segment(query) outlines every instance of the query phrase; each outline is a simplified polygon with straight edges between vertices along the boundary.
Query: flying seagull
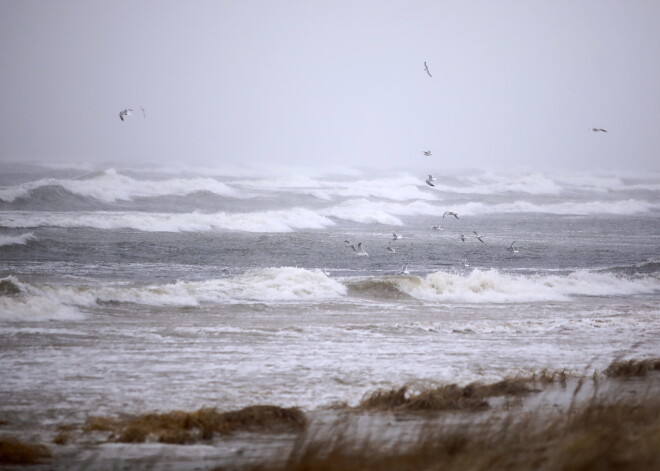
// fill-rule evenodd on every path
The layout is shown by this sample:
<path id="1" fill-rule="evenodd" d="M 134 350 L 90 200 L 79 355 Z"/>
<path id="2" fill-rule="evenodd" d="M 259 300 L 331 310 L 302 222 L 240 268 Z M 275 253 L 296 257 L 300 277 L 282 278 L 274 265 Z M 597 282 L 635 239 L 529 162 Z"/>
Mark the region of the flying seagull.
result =
<path id="1" fill-rule="evenodd" d="M 126 116 L 127 116 L 131 115 L 134 110 L 129 108 L 120 111 L 119 116 L 122 121 L 124 121 Z M 138 108 L 142 111 L 144 117 L 146 118 L 146 113 L 143 107 Z"/>
<path id="2" fill-rule="evenodd" d="M 367 253 L 366 253 L 362 247 L 362 242 L 359 242 L 357 248 L 353 245 L 351 245 L 351 247 L 357 254 L 358 255 L 362 255 L 366 256 L 369 254 Z"/>
<path id="3" fill-rule="evenodd" d="M 433 77 L 432 76 L 427 65 L 426 60 L 424 63 L 424 68 L 426 72 L 429 76 L 429 77 Z"/>
<path id="4" fill-rule="evenodd" d="M 518 249 L 514 247 L 515 242 L 516 243 L 515 239 L 510 245 L 507 250 L 513 253 L 518 253 Z"/>
<path id="5" fill-rule="evenodd" d="M 464 234 L 460 234 L 460 236 L 459 236 L 462 241 L 465 242 L 466 240 Z"/>
<path id="6" fill-rule="evenodd" d="M 428 177 L 425 181 L 429 186 L 434 187 L 435 185 L 431 182 L 435 179 L 432 178 L 432 175 L 429 175 L 429 179 Z"/>
<path id="7" fill-rule="evenodd" d="M 432 226 L 432 228 L 433 230 L 440 231 L 444 229 L 439 225 L 436 225 Z"/>
<path id="8" fill-rule="evenodd" d="M 394 248 L 389 245 L 389 244 L 388 242 L 387 250 L 392 253 L 394 253 L 397 251 Z"/>
<path id="9" fill-rule="evenodd" d="M 119 116 L 122 122 L 123 120 L 124 122 L 124 118 L 127 116 L 132 114 L 133 110 L 131 109 L 125 109 L 121 111 L 120 110 Z"/>
<path id="10" fill-rule="evenodd" d="M 607 133 L 608 131 L 602 128 L 592 128 L 592 131 L 595 132 L 603 132 Z"/>
<path id="11" fill-rule="evenodd" d="M 431 156 L 432 154 L 431 150 L 426 150 L 421 152 L 426 156 Z"/>
<path id="12" fill-rule="evenodd" d="M 393 239 L 391 239 L 395 241 L 403 238 L 403 237 L 396 232 L 393 233 Z"/>
<path id="13" fill-rule="evenodd" d="M 484 242 L 481 237 L 480 237 L 476 231 L 473 231 L 474 234 L 477 239 L 482 243 L 484 243 Z"/>
<path id="14" fill-rule="evenodd" d="M 446 216 L 453 216 L 458 219 L 459 219 L 458 215 L 454 212 L 450 211 L 448 211 L 443 214 L 443 219 Z"/>

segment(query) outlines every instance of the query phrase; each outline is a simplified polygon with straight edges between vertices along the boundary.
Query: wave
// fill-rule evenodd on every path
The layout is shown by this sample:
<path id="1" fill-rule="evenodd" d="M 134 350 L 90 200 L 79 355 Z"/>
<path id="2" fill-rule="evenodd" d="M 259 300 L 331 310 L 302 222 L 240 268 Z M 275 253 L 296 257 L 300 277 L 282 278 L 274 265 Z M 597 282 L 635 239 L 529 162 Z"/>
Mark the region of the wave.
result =
<path id="1" fill-rule="evenodd" d="M 425 301 L 484 303 L 508 303 L 562 301 L 568 301 L 577 296 L 601 296 L 647 294 L 660 291 L 660 281 L 656 275 L 643 277 L 627 277 L 609 273 L 599 273 L 588 271 L 578 271 L 565 275 L 519 275 L 504 273 L 494 269 L 489 270 L 474 270 L 468 274 L 437 271 L 424 277 L 404 275 L 352 280 L 346 282 L 350 294 L 371 298 L 388 299 L 406 296 Z"/>
<path id="2" fill-rule="evenodd" d="M 57 293 L 50 293 L 37 289 L 29 284 L 20 282 L 15 276 L 10 276 L 0 279 L 0 320 L 11 321 L 38 321 L 61 320 L 82 320 L 85 316 L 74 307 L 64 302 Z"/>
<path id="3" fill-rule="evenodd" d="M 246 213 L 202 213 L 198 212 L 188 213 L 158 213 L 98 211 L 94 212 L 36 212 L 14 211 L 0 214 L 0 227 L 22 228 L 46 226 L 61 227 L 85 227 L 108 230 L 121 229 L 131 229 L 150 232 L 173 232 L 229 230 L 252 232 L 288 232 L 300 229 L 321 229 L 335 224 L 332 220 L 314 211 L 300 208 Z"/>
<path id="4" fill-rule="evenodd" d="M 72 194 L 95 199 L 107 203 L 111 203 L 121 200 L 130 200 L 141 197 L 155 197 L 169 195 L 181 196 L 201 191 L 207 191 L 221 196 L 238 197 L 237 191 L 227 185 L 212 178 L 179 178 L 163 180 L 138 180 L 122 174 L 113 169 L 92 172 L 76 179 L 58 179 L 48 178 L 9 187 L 0 188 L 0 200 L 10 203 L 20 198 L 27 198 L 36 190 L 45 187 L 59 187 Z"/>
<path id="5" fill-rule="evenodd" d="M 308 194 L 324 200 L 329 200 L 335 197 L 345 197 L 378 198 L 397 201 L 418 200 L 434 201 L 438 199 L 437 195 L 430 191 L 423 182 L 423 178 L 407 175 L 402 175 L 393 177 L 350 180 L 315 179 L 300 175 L 291 176 L 267 180 L 263 179 L 233 181 L 232 185 L 239 185 L 253 190 L 278 191 L 286 190 L 300 194 Z"/>
<path id="6" fill-rule="evenodd" d="M 49 318 L 46 312 L 44 319 L 69 319 L 78 312 L 72 306 L 87 308 L 95 306 L 99 303 L 129 303 L 158 306 L 195 307 L 205 303 L 273 302 L 319 301 L 343 297 L 346 293 L 346 287 L 339 282 L 330 278 L 320 271 L 291 267 L 256 269 L 237 276 L 203 281 L 187 282 L 180 281 L 173 283 L 157 285 L 115 285 L 99 287 L 75 286 L 32 285 L 18 281 L 14 276 L 6 279 L 11 284 L 7 291 L 13 295 L 0 298 L 0 318 L 8 320 L 36 320 L 34 311 L 38 306 L 57 310 Z"/>
<path id="7" fill-rule="evenodd" d="M 119 284 L 101 286 L 28 284 L 10 276 L 0 281 L 0 319 L 13 321 L 20 320 L 66 320 L 83 318 L 79 309 L 92 308 L 104 303 L 128 303 L 154 306 L 193 307 L 204 305 L 244 303 L 312 303 L 332 301 L 354 302 L 366 299 L 385 302 L 405 299 L 436 303 L 509 303 L 568 302 L 582 296 L 632 296 L 660 292 L 660 281 L 657 275 L 629 277 L 608 273 L 578 271 L 565 275 L 523 275 L 504 273 L 494 269 L 464 273 L 439 271 L 425 276 L 402 275 L 354 278 L 332 278 L 321 271 L 290 267 L 254 269 L 238 276 L 200 281 L 178 281 L 174 283 L 145 285 Z"/>
<path id="8" fill-rule="evenodd" d="M 29 242 L 37 239 L 32 233 L 26 233 L 21 235 L 13 236 L 0 236 L 0 247 L 4 246 L 15 245 L 25 245 Z"/>

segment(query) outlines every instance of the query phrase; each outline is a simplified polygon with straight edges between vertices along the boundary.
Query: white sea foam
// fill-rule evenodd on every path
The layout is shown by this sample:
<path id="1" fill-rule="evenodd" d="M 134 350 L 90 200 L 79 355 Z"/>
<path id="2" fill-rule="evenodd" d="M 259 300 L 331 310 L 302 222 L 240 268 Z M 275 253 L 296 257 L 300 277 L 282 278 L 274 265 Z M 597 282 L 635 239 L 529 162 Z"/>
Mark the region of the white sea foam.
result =
<path id="1" fill-rule="evenodd" d="M 299 229 L 321 229 L 335 224 L 332 220 L 314 211 L 300 208 L 284 210 L 246 213 L 159 213 L 125 212 L 28 212 L 19 211 L 0 213 L 0 227 L 20 228 L 45 226 L 66 227 L 86 227 L 109 230 L 116 229 L 131 229 L 152 232 L 173 232 L 231 230 L 254 232 L 287 232 Z"/>
<path id="2" fill-rule="evenodd" d="M 653 276 L 638 278 L 627 278 L 605 273 L 597 273 L 584 270 L 574 272 L 568 275 L 518 275 L 503 273 L 495 269 L 489 270 L 475 270 L 467 274 L 438 271 L 424 277 L 412 276 L 398 276 L 380 279 L 372 279 L 368 282 L 351 283 L 354 287 L 378 295 L 378 290 L 382 291 L 383 297 L 387 297 L 388 293 L 393 288 L 414 298 L 429 301 L 480 303 L 504 303 L 568 301 L 575 296 L 596 296 L 629 295 L 660 292 L 660 280 Z"/>
<path id="3" fill-rule="evenodd" d="M 606 273 L 579 271 L 566 275 L 518 275 L 503 273 L 497 270 L 475 270 L 469 274 L 436 272 L 423 277 L 413 276 L 393 276 L 338 280 L 328 277 L 321 271 L 290 267 L 256 269 L 237 276 L 203 281 L 181 281 L 167 284 L 137 285 L 124 284 L 99 286 L 31 285 L 12 280 L 23 291 L 21 296 L 7 296 L 0 298 L 0 318 L 12 320 L 72 319 L 81 314 L 73 307 L 90 308 L 101 302 L 117 302 L 161 306 L 192 307 L 204 304 L 230 304 L 244 302 L 284 303 L 293 302 L 319 302 L 331 299 L 347 300 L 347 296 L 372 297 L 386 301 L 400 298 L 401 293 L 426 302 L 490 303 L 566 302 L 581 296 L 628 296 L 660 292 L 660 282 L 656 276 L 628 278 Z M 399 296 L 392 296 L 393 292 L 400 292 Z"/>
<path id="4" fill-rule="evenodd" d="M 0 295 L 0 320 L 7 321 L 36 321 L 59 320 L 78 320 L 84 317 L 76 308 L 65 303 L 57 293 L 46 293 L 26 283 L 22 283 L 15 276 L 9 276 L 0 280 L 0 282 L 4 282 L 21 292 L 17 295 Z"/>
<path id="5" fill-rule="evenodd" d="M 335 197 L 346 197 L 379 198 L 397 201 L 420 200 L 438 200 L 437 195 L 427 190 L 424 184 L 424 178 L 405 175 L 383 178 L 360 179 L 356 180 L 316 179 L 300 175 L 263 179 L 239 180 L 231 184 L 243 186 L 252 190 L 273 191 L 291 191 L 303 194 L 309 194 L 322 199 L 331 199 Z"/>
<path id="6" fill-rule="evenodd" d="M 36 240 L 36 237 L 31 233 L 26 233 L 21 235 L 13 236 L 0 236 L 0 247 L 4 246 L 15 245 L 26 245 L 29 241 Z"/>
<path id="7" fill-rule="evenodd" d="M 56 298 L 62 303 L 86 307 L 94 306 L 98 302 L 118 302 L 162 306 L 197 306 L 203 303 L 229 303 L 251 301 L 276 302 L 315 301 L 341 297 L 346 294 L 346 286 L 328 277 L 319 270 L 310 270 L 290 267 L 256 269 L 235 277 L 193 282 L 179 282 L 167 284 L 140 286 L 123 285 L 96 287 L 70 286 L 48 286 L 32 287 L 31 291 L 43 297 Z"/>
<path id="8" fill-rule="evenodd" d="M 29 195 L 31 191 L 44 186 L 60 186 L 72 193 L 110 203 L 120 200 L 129 200 L 139 197 L 153 197 L 167 195 L 185 195 L 199 191 L 207 191 L 224 196 L 237 197 L 238 193 L 227 185 L 212 178 L 179 178 L 163 180 L 137 180 L 111 169 L 93 172 L 78 179 L 43 179 L 0 189 L 0 199 L 9 202 Z"/>

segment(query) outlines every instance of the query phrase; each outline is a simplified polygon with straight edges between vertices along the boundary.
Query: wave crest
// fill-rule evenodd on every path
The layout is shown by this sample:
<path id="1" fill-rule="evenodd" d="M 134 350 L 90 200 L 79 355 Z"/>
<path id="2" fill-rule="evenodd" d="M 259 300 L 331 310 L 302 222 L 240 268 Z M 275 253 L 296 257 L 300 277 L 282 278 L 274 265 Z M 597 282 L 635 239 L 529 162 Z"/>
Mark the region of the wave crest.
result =
<path id="1" fill-rule="evenodd" d="M 49 186 L 59 187 L 73 194 L 91 198 L 107 203 L 111 203 L 121 200 L 130 200 L 140 197 L 155 197 L 169 195 L 181 196 L 200 191 L 207 191 L 223 196 L 237 196 L 236 191 L 223 183 L 211 178 L 178 178 L 163 180 L 138 180 L 122 174 L 113 169 L 107 169 L 90 173 L 76 179 L 56 179 L 48 178 L 0 189 L 0 200 L 10 203 L 17 199 L 29 197 L 35 190 Z"/>

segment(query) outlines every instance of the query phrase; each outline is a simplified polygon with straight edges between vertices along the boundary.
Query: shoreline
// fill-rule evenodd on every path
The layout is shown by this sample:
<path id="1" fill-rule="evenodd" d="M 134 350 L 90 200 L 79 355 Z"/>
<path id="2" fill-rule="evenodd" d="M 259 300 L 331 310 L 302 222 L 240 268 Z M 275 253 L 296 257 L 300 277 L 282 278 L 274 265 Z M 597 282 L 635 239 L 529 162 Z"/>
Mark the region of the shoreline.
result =
<path id="1" fill-rule="evenodd" d="M 255 406 L 236 411 L 222 412 L 207 408 L 192 412 L 174 411 L 133 416 L 99 417 L 90 416 L 85 424 L 52 424 L 41 427 L 41 433 L 24 436 L 7 423 L 0 423 L 0 446 L 12 437 L 48 450 L 35 459 L 29 469 L 92 469 L 101 471 L 127 465 L 129 469 L 165 469 L 188 470 L 202 469 L 269 470 L 301 469 L 300 464 L 312 460 L 318 467 L 328 459 L 327 450 L 344 458 L 358 454 L 368 470 L 371 462 L 387 456 L 393 459 L 408 455 L 423 443 L 430 446 L 446 434 L 461 431 L 465 440 L 484 440 L 486 435 L 521 426 L 539 434 L 549 422 L 555 427 L 569 426 L 576 416 L 598 409 L 627 410 L 648 409 L 648 416 L 657 415 L 650 427 L 660 434 L 660 359 L 614 361 L 607 370 L 589 377 L 570 375 L 564 370 L 517 378 L 489 384 L 476 383 L 462 387 L 447 385 L 429 390 L 411 391 L 404 389 L 368 393 L 358 405 L 338 404 L 309 411 L 271 406 Z M 19 469 L 23 464 L 0 461 L 8 469 Z M 660 451 L 654 451 L 652 459 L 660 460 Z M 438 402 L 439 393 L 448 403 Z"/>

